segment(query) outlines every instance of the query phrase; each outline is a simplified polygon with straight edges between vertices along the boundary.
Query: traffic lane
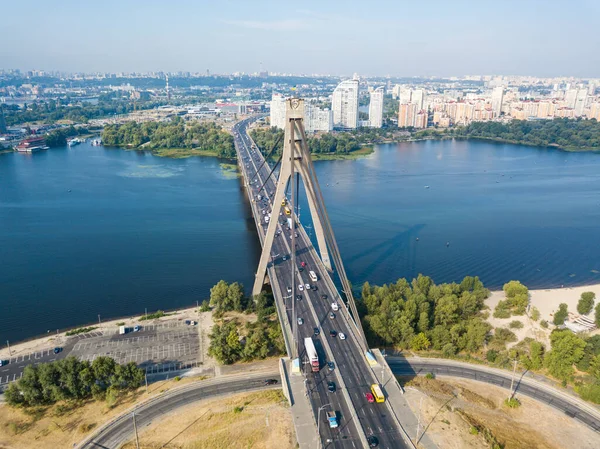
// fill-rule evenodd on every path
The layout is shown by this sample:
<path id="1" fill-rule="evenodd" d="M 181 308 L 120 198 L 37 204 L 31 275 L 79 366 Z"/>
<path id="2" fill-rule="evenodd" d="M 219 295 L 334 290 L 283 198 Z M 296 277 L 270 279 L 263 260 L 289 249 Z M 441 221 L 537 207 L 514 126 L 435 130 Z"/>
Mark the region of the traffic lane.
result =
<path id="1" fill-rule="evenodd" d="M 467 367 L 450 367 L 443 365 L 436 365 L 427 363 L 409 362 L 405 360 L 400 360 L 389 357 L 387 361 L 394 374 L 401 376 L 409 376 L 424 375 L 428 373 L 433 373 L 442 376 L 457 377 L 475 380 L 492 384 L 510 390 L 511 378 L 492 373 L 484 373 L 475 369 Z M 517 393 L 525 395 L 551 406 L 563 412 L 568 416 L 577 419 L 595 431 L 600 432 L 600 420 L 593 415 L 585 411 L 578 408 L 566 400 L 552 394 L 546 391 L 524 383 L 519 383 L 516 389 Z"/>
<path id="2" fill-rule="evenodd" d="M 11 357 L 8 364 L 0 367 L 0 385 L 4 385 L 13 381 L 20 379 L 26 366 L 31 365 L 37 365 L 41 363 L 47 363 L 66 358 L 72 350 L 73 346 L 73 342 L 69 342 L 64 345 L 66 346 L 61 346 L 62 350 L 58 353 L 56 355 L 52 349 L 48 351 L 44 350 L 43 356 L 35 357 L 36 353 L 32 353 L 22 356 Z"/>
<path id="3" fill-rule="evenodd" d="M 139 429 L 149 426 L 153 421 L 158 419 L 163 415 L 176 409 L 210 397 L 241 392 L 281 388 L 281 386 L 266 386 L 263 381 L 270 376 L 275 378 L 279 373 L 275 372 L 248 379 L 229 381 L 224 380 L 222 383 L 203 386 L 201 384 L 195 389 L 184 389 L 171 395 L 152 400 L 147 404 L 142 405 L 135 410 L 136 424 Z M 128 414 L 122 416 L 116 421 L 101 431 L 99 435 L 86 444 L 82 448 L 115 448 L 133 438 L 133 427 L 132 416 Z"/>

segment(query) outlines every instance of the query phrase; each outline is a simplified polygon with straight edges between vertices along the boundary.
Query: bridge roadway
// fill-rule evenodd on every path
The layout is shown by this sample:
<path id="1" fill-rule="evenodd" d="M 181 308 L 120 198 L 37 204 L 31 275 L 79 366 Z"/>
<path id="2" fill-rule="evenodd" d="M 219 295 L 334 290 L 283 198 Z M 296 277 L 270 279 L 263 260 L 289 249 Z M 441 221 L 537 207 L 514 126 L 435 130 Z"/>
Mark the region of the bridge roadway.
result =
<path id="1" fill-rule="evenodd" d="M 271 216 L 279 221 L 278 228 L 279 234 L 274 240 L 272 261 L 268 269 L 274 295 L 280 314 L 285 309 L 288 323 L 282 323 L 285 331 L 290 329 L 292 321 L 292 299 L 296 304 L 296 316 L 303 318 L 304 324 L 298 326 L 299 350 L 301 361 L 305 355 L 303 341 L 305 337 L 313 337 L 320 355 L 321 369 L 319 373 L 311 373 L 306 376 L 313 412 L 317 418 L 319 408 L 327 405 L 320 414 L 320 435 L 325 448 L 360 448 L 364 440 L 358 432 L 376 436 L 380 448 L 408 448 L 388 404 L 369 403 L 364 396 L 376 379 L 356 339 L 355 332 L 341 308 L 334 319 L 328 318 L 333 300 L 343 304 L 326 270 L 323 266 L 313 245 L 302 228 L 298 229 L 296 264 L 307 263 L 303 272 L 297 271 L 294 276 L 297 284 L 315 284 L 319 290 L 295 291 L 302 299 L 293 299 L 287 291 L 292 279 L 290 254 L 291 236 L 286 223 L 287 216 Z M 252 142 L 247 133 L 247 127 L 253 118 L 237 123 L 233 130 L 240 165 L 248 187 L 248 194 L 262 244 L 268 226 L 264 220 L 261 209 L 271 210 L 271 198 L 275 193 L 276 186 L 273 177 L 266 182 L 263 191 L 258 192 L 272 168 L 266 164 L 257 172 L 264 160 L 260 150 L 252 151 Z M 340 424 L 339 429 L 330 429 L 327 424 L 325 410 L 337 410 Z M 351 417 L 352 411 L 340 390 L 343 386 L 356 411 L 358 423 Z M 337 384 L 338 391 L 332 394 L 327 391 L 327 382 L 332 380 Z M 345 333 L 346 340 L 329 337 L 331 330 Z M 319 279 L 316 283 L 309 280 L 308 270 L 314 270 Z M 335 369 L 330 372 L 325 363 L 326 359 L 335 363 Z M 320 335 L 314 337 L 314 328 L 319 328 Z M 269 198 L 258 201 L 258 194 Z M 327 295 L 327 299 L 322 299 L 322 295 Z"/>

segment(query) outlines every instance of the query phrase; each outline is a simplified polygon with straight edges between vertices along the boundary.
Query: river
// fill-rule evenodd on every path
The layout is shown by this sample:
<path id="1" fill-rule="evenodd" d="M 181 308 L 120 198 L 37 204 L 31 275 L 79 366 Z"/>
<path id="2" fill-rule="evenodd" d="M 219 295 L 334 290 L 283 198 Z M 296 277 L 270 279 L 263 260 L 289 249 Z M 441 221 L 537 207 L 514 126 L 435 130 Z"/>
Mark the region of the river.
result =
<path id="1" fill-rule="evenodd" d="M 260 249 L 241 182 L 220 168 L 218 158 L 166 159 L 139 152 L 93 147 L 86 143 L 72 148 L 60 148 L 29 155 L 13 153 L 0 155 L 0 341 L 14 341 L 76 325 L 148 311 L 189 306 L 208 297 L 210 287 L 220 279 L 241 281 L 250 289 Z M 357 288 L 366 280 L 376 285 L 423 273 L 432 276 L 436 282 L 460 281 L 465 275 L 478 275 L 489 288 L 497 288 L 510 279 L 519 279 L 532 288 L 600 283 L 600 155 L 471 141 L 431 141 L 379 146 L 373 154 L 355 161 L 320 161 L 315 165 L 349 278 Z M 301 201 L 301 220 L 310 226 L 305 201 Z"/>

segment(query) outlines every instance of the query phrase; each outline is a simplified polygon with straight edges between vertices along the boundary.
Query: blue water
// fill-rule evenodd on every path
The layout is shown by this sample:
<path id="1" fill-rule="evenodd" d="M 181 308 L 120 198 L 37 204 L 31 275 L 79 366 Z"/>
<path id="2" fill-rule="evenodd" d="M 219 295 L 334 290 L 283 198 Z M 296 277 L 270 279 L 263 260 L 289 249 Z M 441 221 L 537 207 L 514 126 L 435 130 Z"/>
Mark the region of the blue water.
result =
<path id="1" fill-rule="evenodd" d="M 210 287 L 220 279 L 238 280 L 250 288 L 259 254 L 259 244 L 240 181 L 223 173 L 216 158 L 165 159 L 138 152 L 106 149 L 83 144 L 72 148 L 56 149 L 30 155 L 0 154 L 0 341 L 16 341 L 49 331 L 104 319 L 162 309 L 190 306 L 208 297 Z M 488 287 L 497 288 L 510 279 L 519 279 L 532 288 L 600 282 L 600 155 L 477 142 L 443 141 L 380 146 L 370 157 L 354 161 L 325 161 L 315 164 L 327 206 L 351 282 L 359 287 L 365 280 L 377 285 L 424 272 L 439 282 L 459 280 L 466 275 L 478 275 Z M 306 205 L 302 203 L 302 222 L 310 224 Z"/>

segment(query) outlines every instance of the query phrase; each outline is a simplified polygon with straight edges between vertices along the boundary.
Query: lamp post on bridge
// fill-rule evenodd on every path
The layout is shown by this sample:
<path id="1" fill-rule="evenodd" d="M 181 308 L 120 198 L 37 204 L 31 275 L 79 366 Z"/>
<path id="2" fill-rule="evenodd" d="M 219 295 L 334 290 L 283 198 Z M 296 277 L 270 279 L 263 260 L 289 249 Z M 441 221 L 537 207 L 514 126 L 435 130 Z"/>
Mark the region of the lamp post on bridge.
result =
<path id="1" fill-rule="evenodd" d="M 331 405 L 330 403 L 329 403 L 319 407 L 317 417 L 318 424 L 317 428 L 318 432 L 317 438 L 318 436 L 317 443 L 317 449 L 319 448 L 320 444 L 320 414 L 322 410 Z"/>

